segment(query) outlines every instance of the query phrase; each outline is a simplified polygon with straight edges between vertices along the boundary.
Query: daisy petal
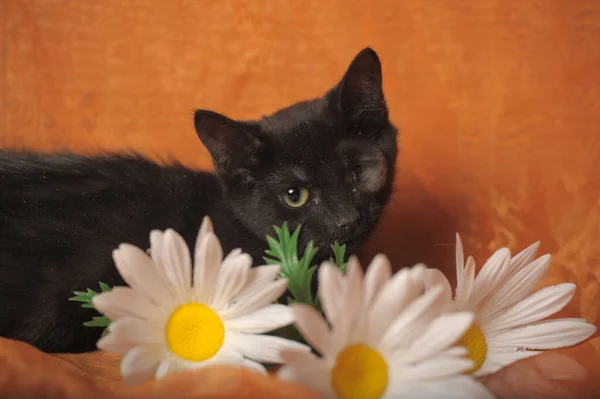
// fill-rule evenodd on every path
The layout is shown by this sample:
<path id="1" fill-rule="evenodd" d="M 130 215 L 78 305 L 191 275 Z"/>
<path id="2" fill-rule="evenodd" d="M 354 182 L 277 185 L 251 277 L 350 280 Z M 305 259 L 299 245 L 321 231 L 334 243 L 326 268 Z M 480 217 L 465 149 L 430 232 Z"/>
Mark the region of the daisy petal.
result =
<path id="1" fill-rule="evenodd" d="M 435 357 L 431 359 L 422 361 L 409 366 L 403 365 L 402 370 L 402 374 L 403 378 L 409 379 L 432 380 L 447 377 L 465 372 L 472 368 L 474 366 L 474 362 L 468 358 L 450 357 Z"/>
<path id="2" fill-rule="evenodd" d="M 163 242 L 164 232 L 159 230 L 152 230 L 150 234 L 150 239 L 151 249 L 150 254 L 152 259 L 157 263 L 162 261 L 163 246 Z"/>
<path id="3" fill-rule="evenodd" d="M 284 293 L 287 288 L 288 280 L 284 278 L 282 278 L 265 285 L 260 289 L 256 289 L 252 293 L 246 296 L 242 302 L 238 297 L 235 303 L 232 304 L 230 308 L 222 312 L 222 316 L 226 318 L 232 318 L 239 317 L 243 315 L 251 313 L 272 303 Z"/>
<path id="4" fill-rule="evenodd" d="M 457 286 L 456 288 L 457 292 L 462 289 L 463 276 L 465 267 L 464 260 L 464 254 L 462 240 L 460 234 L 456 233 L 456 247 L 455 254 L 456 270 Z"/>
<path id="5" fill-rule="evenodd" d="M 175 369 L 174 368 L 174 364 L 173 366 L 170 361 L 166 360 L 162 360 L 156 370 L 155 377 L 158 381 L 159 380 L 163 378 L 167 375 L 168 375 L 171 368 Z"/>
<path id="6" fill-rule="evenodd" d="M 224 258 L 222 263 L 223 263 L 231 258 L 233 258 L 243 254 L 243 251 L 239 248 L 235 248 L 237 249 L 234 249 L 228 254 Z"/>
<path id="7" fill-rule="evenodd" d="M 264 265 L 250 268 L 247 273 L 246 284 L 238 295 L 233 299 L 236 301 L 243 301 L 246 296 L 252 295 L 255 290 L 259 290 L 276 279 L 281 269 L 279 265 Z"/>
<path id="8" fill-rule="evenodd" d="M 327 398 L 334 398 L 336 395 L 331 388 L 330 379 L 330 372 L 325 361 L 321 359 L 314 358 L 305 363 L 291 362 L 287 362 L 277 373 L 278 378 L 284 381 L 293 381 L 313 389 L 319 392 Z"/>
<path id="9" fill-rule="evenodd" d="M 349 258 L 348 262 L 348 266 L 346 274 L 346 283 L 347 287 L 346 294 L 346 299 L 354 304 L 350 307 L 357 309 L 361 306 L 361 301 L 356 299 L 357 298 L 362 299 L 364 295 L 363 294 L 363 278 L 364 274 L 361 266 L 359 262 L 357 257 L 353 255 Z M 348 306 L 348 303 L 345 303 L 345 306 Z"/>
<path id="10" fill-rule="evenodd" d="M 228 344 L 235 348 L 245 357 L 264 363 L 283 363 L 281 352 L 287 350 L 310 351 L 310 347 L 294 341 L 275 336 L 247 334 L 234 332 L 228 332 Z"/>
<path id="11" fill-rule="evenodd" d="M 299 331 L 309 344 L 325 357 L 331 355 L 332 344 L 330 332 L 326 323 L 322 316 L 312 307 L 302 304 L 292 305 L 293 312 L 295 317 L 295 324 Z"/>
<path id="12" fill-rule="evenodd" d="M 281 356 L 285 364 L 293 364 L 296 366 L 301 366 L 303 367 L 313 365 L 317 361 L 323 360 L 315 355 L 314 355 L 312 351 L 298 350 L 281 350 Z"/>
<path id="13" fill-rule="evenodd" d="M 243 354 L 231 343 L 231 334 L 227 334 L 225 343 L 214 357 L 205 362 L 194 362 L 191 368 L 201 368 L 206 366 L 217 365 L 239 365 L 243 362 L 244 358 Z"/>
<path id="14" fill-rule="evenodd" d="M 468 256 L 466 264 L 462 277 L 462 281 L 459 288 L 457 284 L 455 299 L 455 304 L 457 309 L 466 309 L 473 290 L 475 278 L 475 262 L 472 256 Z"/>
<path id="15" fill-rule="evenodd" d="M 94 308 L 103 314 L 111 320 L 115 320 L 122 317 L 131 316 L 146 320 L 151 320 L 156 319 L 159 315 L 163 314 L 162 310 L 158 308 L 144 297 L 140 295 L 130 287 L 114 287 L 111 291 L 98 294 L 93 297 L 92 301 Z"/>
<path id="16" fill-rule="evenodd" d="M 494 373 L 502 368 L 503 366 L 499 367 L 491 362 L 487 361 L 484 361 L 484 362 L 480 368 L 471 374 L 475 377 L 483 376 L 489 374 Z"/>
<path id="17" fill-rule="evenodd" d="M 538 351 L 532 351 L 528 350 L 524 351 L 519 351 L 515 350 L 509 351 L 503 351 L 498 348 L 495 349 L 491 348 L 487 355 L 484 363 L 481 368 L 473 373 L 474 376 L 480 376 L 493 373 L 517 361 L 537 355 L 544 352 Z"/>
<path id="18" fill-rule="evenodd" d="M 483 325 L 487 325 L 490 322 L 495 319 L 497 315 L 525 298 L 535 287 L 546 274 L 550 264 L 551 259 L 551 255 L 545 255 L 520 270 L 508 279 L 496 292 L 492 293 L 478 311 L 478 317 Z"/>
<path id="19" fill-rule="evenodd" d="M 423 284 L 413 284 L 410 278 L 408 269 L 402 269 L 393 276 L 376 297 L 372 307 L 368 316 L 368 339 L 371 343 L 379 341 L 399 312 L 407 303 L 415 298 L 422 292 Z"/>
<path id="20" fill-rule="evenodd" d="M 214 227 L 211 220 L 209 216 L 204 216 L 197 236 L 195 244 L 195 248 L 199 248 L 200 245 L 208 233 L 214 233 Z"/>
<path id="21" fill-rule="evenodd" d="M 172 363 L 169 368 L 169 373 L 180 370 L 197 370 L 209 367 L 223 365 L 234 367 L 240 367 L 244 361 L 244 357 L 237 348 L 231 345 L 231 337 L 227 334 L 223 345 L 216 355 L 206 361 L 196 362 L 187 361 L 182 359 L 177 359 L 177 361 Z"/>
<path id="22" fill-rule="evenodd" d="M 120 366 L 121 374 L 124 378 L 126 384 L 133 384 L 147 380 L 155 374 L 157 367 L 162 360 L 163 348 L 161 344 L 155 344 L 153 345 L 140 345 L 133 348 L 123 357 Z"/>
<path id="23" fill-rule="evenodd" d="M 423 292 L 423 288 L 422 283 L 425 273 L 429 269 L 424 263 L 419 263 L 408 269 L 408 277 L 412 284 L 416 284 L 420 286 L 419 295 Z"/>
<path id="24" fill-rule="evenodd" d="M 216 288 L 211 303 L 213 308 L 218 309 L 229 303 L 235 295 L 237 295 L 246 284 L 247 273 L 252 264 L 252 258 L 247 254 L 239 254 L 239 255 L 226 258 L 223 262 L 217 278 Z"/>
<path id="25" fill-rule="evenodd" d="M 124 355 L 134 347 L 143 344 L 153 344 L 161 342 L 162 337 L 159 332 L 152 328 L 153 323 L 149 323 L 133 317 L 125 317 L 116 320 L 111 323 L 108 328 L 108 334 L 101 338 L 97 343 L 98 349 L 106 352 Z"/>
<path id="26" fill-rule="evenodd" d="M 248 359 L 244 359 L 241 364 L 242 367 L 249 370 L 265 375 L 267 374 L 267 372 L 264 366 L 258 362 Z"/>
<path id="27" fill-rule="evenodd" d="M 132 339 L 132 337 L 124 337 L 119 336 L 109 333 L 99 339 L 96 345 L 98 349 L 106 352 L 115 354 L 124 355 L 130 350 L 134 347 L 140 344 Z"/>
<path id="28" fill-rule="evenodd" d="M 169 285 L 168 282 L 169 281 L 164 266 L 162 265 L 163 261 L 164 251 L 164 232 L 159 230 L 153 230 L 150 234 L 150 244 L 151 242 L 150 254 L 157 273 L 160 277 L 165 283 L 165 285 Z M 173 287 L 169 287 L 172 296 L 175 297 Z"/>
<path id="29" fill-rule="evenodd" d="M 208 232 L 204 234 L 200 244 L 195 247 L 194 262 L 195 262 L 193 279 L 194 290 L 197 300 L 208 303 L 213 296 L 217 279 L 223 259 L 223 251 L 218 239 L 213 233 Z"/>
<path id="30" fill-rule="evenodd" d="M 366 315 L 362 311 L 363 300 L 364 296 L 363 291 L 363 272 L 360 264 L 356 256 L 351 256 L 348 261 L 348 266 L 346 280 L 346 287 L 343 301 L 344 307 L 344 313 L 335 321 L 339 326 L 334 329 L 335 339 L 336 342 L 341 342 L 348 339 L 352 340 L 356 336 L 363 336 L 366 325 L 363 319 Z"/>
<path id="31" fill-rule="evenodd" d="M 495 399 L 495 397 L 485 386 L 475 379 L 470 376 L 458 376 L 444 379 L 437 381 L 429 381 L 425 384 L 419 381 L 408 383 L 399 378 L 395 384 L 392 380 L 392 384 L 385 396 L 386 399 L 406 398 L 431 399 L 437 399 L 441 398 L 448 399 L 462 399 L 466 398 L 473 399 Z"/>
<path id="32" fill-rule="evenodd" d="M 276 279 L 281 269 L 280 265 L 263 265 L 254 267 L 250 270 L 248 278 L 248 284 L 247 288 L 250 288 L 250 284 L 270 282 Z"/>
<path id="33" fill-rule="evenodd" d="M 385 284 L 390 280 L 392 273 L 390 262 L 386 255 L 381 254 L 376 255 L 367 269 L 364 280 L 365 296 L 365 307 L 367 308 L 371 306 L 376 296 Z"/>
<path id="34" fill-rule="evenodd" d="M 176 232 L 172 229 L 167 229 L 164 234 L 163 241 L 163 249 L 161 254 L 166 275 L 171 285 L 175 290 L 175 292 L 182 293 L 187 292 L 191 289 L 192 269 L 190 251 L 184 239 Z M 187 298 L 181 298 L 184 302 Z"/>
<path id="35" fill-rule="evenodd" d="M 527 248 L 516 255 L 512 258 L 510 266 L 510 274 L 514 274 L 519 272 L 523 268 L 533 261 L 535 257 L 540 246 L 540 241 L 534 243 Z"/>
<path id="36" fill-rule="evenodd" d="M 471 297 L 468 304 L 473 307 L 477 306 L 482 301 L 490 294 L 496 290 L 500 284 L 502 284 L 507 276 L 508 269 L 511 258 L 510 252 L 506 247 L 495 252 L 484 265 L 476 277 L 475 280 Z"/>
<path id="37" fill-rule="evenodd" d="M 596 327 L 580 319 L 554 319 L 514 329 L 500 334 L 489 340 L 489 346 L 500 347 L 536 349 L 554 349 L 573 346 L 587 339 L 596 332 Z"/>
<path id="38" fill-rule="evenodd" d="M 410 348 L 415 350 L 409 350 L 404 356 L 406 362 L 418 362 L 428 358 L 450 348 L 462 337 L 473 322 L 473 315 L 471 312 L 448 313 L 441 315 L 431 322 L 424 334 L 417 338 Z"/>
<path id="39" fill-rule="evenodd" d="M 339 269 L 328 262 L 323 262 L 318 270 L 319 294 L 325 316 L 330 323 L 334 326 L 338 318 L 338 313 L 342 306 L 341 301 L 343 297 L 343 277 Z"/>
<path id="40" fill-rule="evenodd" d="M 116 339 L 121 339 L 125 341 L 132 341 L 138 344 L 154 344 L 163 342 L 164 338 L 162 334 L 156 326 L 156 323 L 145 321 L 132 317 L 123 317 L 112 322 L 109 326 L 109 334 L 114 335 Z"/>
<path id="41" fill-rule="evenodd" d="M 489 320 L 489 324 L 485 324 L 485 333 L 491 333 L 500 330 L 508 329 L 538 321 L 558 312 L 568 304 L 573 297 L 576 286 L 571 283 L 565 283 L 554 286 L 543 288 L 504 312 Z"/>
<path id="42" fill-rule="evenodd" d="M 439 315 L 443 303 L 440 299 L 442 294 L 442 287 L 437 286 L 425 292 L 421 297 L 414 300 L 391 324 L 381 341 L 381 345 L 389 350 L 399 347 L 412 347 L 414 339 L 423 333 L 434 318 Z"/>
<path id="43" fill-rule="evenodd" d="M 442 294 L 441 294 L 443 302 L 449 302 L 452 298 L 452 290 L 449 282 L 445 275 L 444 275 L 439 269 L 429 269 L 425 270 L 424 277 L 423 281 L 425 289 L 428 290 L 436 286 L 441 286 L 442 290 Z"/>
<path id="44" fill-rule="evenodd" d="M 455 346 L 442 351 L 440 351 L 438 355 L 442 357 L 463 357 L 467 355 L 468 351 L 466 347 L 462 346 Z"/>
<path id="45" fill-rule="evenodd" d="M 140 249 L 130 244 L 121 244 L 112 254 L 116 267 L 124 281 L 132 288 L 143 295 L 157 305 L 173 304 L 173 298 L 165 283 L 156 271 L 155 266 L 146 253 Z"/>
<path id="46" fill-rule="evenodd" d="M 347 342 L 353 340 L 355 336 L 364 336 L 364 329 L 369 325 L 361 319 L 366 316 L 362 310 L 363 301 L 362 270 L 357 258 L 353 256 L 348 260 L 348 267 L 344 284 L 343 295 L 339 300 L 343 306 L 338 313 L 337 318 L 330 321 L 332 326 L 331 333 L 331 341 L 333 345 L 330 351 L 336 352 Z M 327 290 L 327 286 L 321 286 L 318 292 L 323 292 Z"/>
<path id="47" fill-rule="evenodd" d="M 237 318 L 225 320 L 226 328 L 233 331 L 248 333 L 263 333 L 277 329 L 284 326 L 290 325 L 294 320 L 293 312 L 289 307 L 279 304 L 272 304 L 261 309 L 253 313 L 242 316 Z"/>

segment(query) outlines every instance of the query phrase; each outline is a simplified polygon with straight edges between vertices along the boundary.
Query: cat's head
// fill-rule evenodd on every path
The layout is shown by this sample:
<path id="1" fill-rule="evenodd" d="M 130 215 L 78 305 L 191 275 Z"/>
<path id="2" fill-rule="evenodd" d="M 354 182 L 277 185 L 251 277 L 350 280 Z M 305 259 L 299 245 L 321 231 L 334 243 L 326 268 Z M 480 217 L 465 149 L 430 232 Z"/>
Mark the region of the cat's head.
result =
<path id="1" fill-rule="evenodd" d="M 397 151 L 396 137 L 397 131 L 390 121 L 382 89 L 382 76 L 379 58 L 372 49 L 367 48 L 358 54 L 339 83 L 321 98 L 295 104 L 256 121 L 236 121 L 211 111 L 199 110 L 195 112 L 195 127 L 200 138 L 210 153 L 222 183 L 226 200 L 236 218 L 260 239 L 274 233 L 272 225 L 280 226 L 286 220 L 292 229 L 301 224 L 300 244 L 303 249 L 310 238 L 319 246 L 321 255 L 329 254 L 329 246 L 336 241 L 352 250 L 363 243 L 377 225 L 381 214 L 391 195 Z"/>

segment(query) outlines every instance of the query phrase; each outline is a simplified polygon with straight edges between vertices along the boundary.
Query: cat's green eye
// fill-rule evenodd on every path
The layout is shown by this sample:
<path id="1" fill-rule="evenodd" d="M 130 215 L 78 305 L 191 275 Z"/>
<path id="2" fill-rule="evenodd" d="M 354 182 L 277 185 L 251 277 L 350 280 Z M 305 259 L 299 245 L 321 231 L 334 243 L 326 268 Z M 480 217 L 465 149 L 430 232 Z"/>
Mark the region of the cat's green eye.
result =
<path id="1" fill-rule="evenodd" d="M 286 189 L 281 197 L 283 202 L 288 206 L 293 208 L 297 208 L 302 206 L 308 202 L 309 196 L 309 192 L 307 188 L 301 187 L 291 187 Z"/>

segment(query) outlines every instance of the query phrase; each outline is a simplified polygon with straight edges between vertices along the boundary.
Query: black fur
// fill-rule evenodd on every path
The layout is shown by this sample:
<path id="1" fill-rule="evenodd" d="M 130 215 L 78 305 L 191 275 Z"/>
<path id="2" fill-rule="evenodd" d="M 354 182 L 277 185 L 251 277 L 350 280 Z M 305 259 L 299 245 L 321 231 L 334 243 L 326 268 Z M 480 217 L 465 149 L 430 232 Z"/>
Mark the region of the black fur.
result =
<path id="1" fill-rule="evenodd" d="M 348 244 L 350 251 L 357 249 L 374 229 L 392 192 L 396 154 L 396 130 L 390 122 L 381 86 L 381 67 L 376 52 L 366 48 L 356 57 L 340 83 L 321 98 L 296 104 L 256 121 L 235 121 L 213 112 L 200 110 L 195 113 L 195 125 L 198 135 L 213 157 L 217 174 L 191 170 L 173 162 L 163 166 L 135 154 L 111 154 L 88 157 L 67 153 L 46 154 L 0 150 L 0 335 L 25 341 L 47 352 L 80 352 L 93 350 L 102 329 L 81 327 L 95 312 L 67 300 L 74 290 L 83 290 L 103 281 L 111 285 L 124 284 L 116 271 L 111 256 L 111 251 L 124 241 L 147 249 L 151 229 L 174 228 L 192 247 L 203 216 L 210 215 L 225 252 L 238 247 L 251 254 L 257 264 L 263 261 L 266 234 L 273 234 L 272 226 L 288 221 L 291 227 L 302 224 L 301 248 L 312 238 L 320 248 L 317 261 L 331 256 L 329 246 L 335 241 Z M 305 206 L 293 209 L 280 199 L 289 187 L 305 186 L 310 193 Z"/>

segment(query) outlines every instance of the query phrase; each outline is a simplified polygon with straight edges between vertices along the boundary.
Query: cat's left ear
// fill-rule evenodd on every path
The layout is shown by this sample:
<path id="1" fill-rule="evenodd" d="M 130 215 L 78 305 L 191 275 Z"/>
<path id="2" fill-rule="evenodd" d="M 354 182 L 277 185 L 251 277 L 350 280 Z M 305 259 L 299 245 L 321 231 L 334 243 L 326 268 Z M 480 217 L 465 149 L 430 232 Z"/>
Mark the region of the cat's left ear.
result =
<path id="1" fill-rule="evenodd" d="M 338 95 L 339 106 L 342 112 L 346 114 L 350 119 L 364 119 L 383 118 L 387 119 L 388 113 L 383 93 L 382 84 L 382 73 L 380 60 L 376 52 L 370 48 L 365 48 L 357 55 L 348 68 L 344 76 L 337 89 Z"/>
<path id="2" fill-rule="evenodd" d="M 228 174 L 251 168 L 258 164 L 261 152 L 265 149 L 265 138 L 257 126 L 249 123 L 237 121 L 215 112 L 204 110 L 196 110 L 194 117 L 194 123 L 197 134 L 210 153 L 216 168 L 218 172 Z"/>

